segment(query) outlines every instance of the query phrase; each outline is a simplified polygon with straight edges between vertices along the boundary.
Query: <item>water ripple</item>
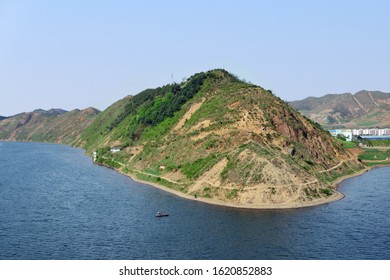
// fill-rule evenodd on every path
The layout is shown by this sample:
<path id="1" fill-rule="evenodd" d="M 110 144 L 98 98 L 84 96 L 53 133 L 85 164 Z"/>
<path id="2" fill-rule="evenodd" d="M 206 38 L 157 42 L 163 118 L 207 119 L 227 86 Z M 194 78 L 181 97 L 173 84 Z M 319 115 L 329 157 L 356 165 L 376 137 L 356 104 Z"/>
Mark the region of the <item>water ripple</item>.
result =
<path id="1" fill-rule="evenodd" d="M 262 211 L 224 208 L 181 199 L 147 185 L 136 183 L 112 170 L 92 164 L 90 158 L 83 155 L 83 151 L 65 146 L 33 143 L 1 143 L 0 164 L 0 259 L 390 259 L 390 220 L 387 216 L 390 212 L 390 167 L 375 169 L 361 176 L 345 181 L 340 189 L 346 196 L 342 201 L 316 207 L 291 210 Z M 154 215 L 160 209 L 172 214 L 167 218 L 157 219 Z"/>

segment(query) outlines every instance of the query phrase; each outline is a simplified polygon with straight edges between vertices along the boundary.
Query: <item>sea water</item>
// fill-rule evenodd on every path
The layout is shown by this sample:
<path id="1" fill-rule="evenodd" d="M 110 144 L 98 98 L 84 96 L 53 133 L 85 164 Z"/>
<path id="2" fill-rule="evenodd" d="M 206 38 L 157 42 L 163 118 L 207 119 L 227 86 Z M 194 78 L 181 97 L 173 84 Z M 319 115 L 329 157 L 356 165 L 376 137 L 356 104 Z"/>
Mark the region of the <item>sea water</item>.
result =
<path id="1" fill-rule="evenodd" d="M 227 208 L 184 199 L 147 185 L 138 183 L 110 169 L 93 164 L 90 158 L 84 155 L 83 150 L 60 145 L 37 143 L 22 143 L 2 142 L 0 146 L 0 259 L 205 259 L 390 259 L 390 167 L 374 169 L 361 176 L 344 181 L 339 189 L 346 197 L 339 201 L 314 207 L 286 210 L 250 210 Z M 156 211 L 164 211 L 170 213 L 169 217 L 155 218 Z"/>

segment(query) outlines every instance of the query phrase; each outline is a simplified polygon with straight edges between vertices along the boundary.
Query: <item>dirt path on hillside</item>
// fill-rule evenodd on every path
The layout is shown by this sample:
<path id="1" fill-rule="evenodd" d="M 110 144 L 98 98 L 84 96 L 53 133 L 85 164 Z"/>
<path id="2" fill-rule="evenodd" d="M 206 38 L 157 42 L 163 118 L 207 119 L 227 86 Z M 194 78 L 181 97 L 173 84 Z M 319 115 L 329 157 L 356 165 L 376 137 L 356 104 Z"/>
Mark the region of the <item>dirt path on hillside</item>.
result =
<path id="1" fill-rule="evenodd" d="M 374 104 L 379 108 L 379 106 L 375 101 L 372 96 L 371 92 L 368 92 L 368 94 Z"/>
<path id="2" fill-rule="evenodd" d="M 359 107 L 367 113 L 368 113 L 368 109 L 367 111 L 362 105 L 357 99 L 356 97 L 352 95 L 353 98 Z"/>
<path id="3" fill-rule="evenodd" d="M 158 178 L 160 178 L 166 181 L 176 184 L 183 185 L 184 183 L 179 182 L 169 179 L 165 177 L 153 174 L 146 172 L 144 172 L 140 170 L 135 169 L 131 169 L 132 172 L 137 172 L 137 173 L 153 177 Z"/>
<path id="4" fill-rule="evenodd" d="M 173 130 L 176 131 L 182 128 L 187 120 L 191 118 L 191 117 L 202 105 L 206 99 L 204 97 L 201 102 L 192 104 L 192 105 L 190 108 L 179 121 L 175 127 L 174 126 Z"/>
<path id="5" fill-rule="evenodd" d="M 341 162 L 336 165 L 328 169 L 319 171 L 319 173 L 323 173 L 326 172 L 331 171 L 341 166 L 345 161 L 346 160 L 342 160 Z"/>

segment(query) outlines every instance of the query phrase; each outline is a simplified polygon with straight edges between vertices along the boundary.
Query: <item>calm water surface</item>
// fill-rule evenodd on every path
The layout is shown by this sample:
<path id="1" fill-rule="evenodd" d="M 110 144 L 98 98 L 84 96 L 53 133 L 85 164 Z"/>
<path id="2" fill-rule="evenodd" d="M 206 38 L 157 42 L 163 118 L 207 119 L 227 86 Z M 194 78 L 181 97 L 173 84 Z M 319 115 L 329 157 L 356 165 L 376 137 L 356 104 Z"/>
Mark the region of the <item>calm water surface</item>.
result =
<path id="1" fill-rule="evenodd" d="M 295 210 L 244 210 L 219 207 L 186 200 L 146 185 L 134 182 L 112 170 L 92 164 L 90 158 L 83 155 L 82 150 L 60 145 L 33 143 L 0 143 L 0 259 L 390 259 L 390 167 L 379 168 L 344 182 L 340 189 L 346 196 L 343 200 L 325 205 Z M 164 218 L 156 218 L 155 213 L 160 210 L 167 211 L 171 216 Z"/>

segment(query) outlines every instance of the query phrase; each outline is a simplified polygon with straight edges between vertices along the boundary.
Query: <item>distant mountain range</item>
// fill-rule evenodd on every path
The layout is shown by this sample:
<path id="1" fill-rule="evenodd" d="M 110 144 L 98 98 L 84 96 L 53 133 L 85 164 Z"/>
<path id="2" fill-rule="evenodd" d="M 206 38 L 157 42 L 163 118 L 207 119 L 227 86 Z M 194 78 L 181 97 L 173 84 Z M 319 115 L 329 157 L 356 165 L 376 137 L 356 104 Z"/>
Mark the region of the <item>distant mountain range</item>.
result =
<path id="1" fill-rule="evenodd" d="M 22 113 L 9 117 L 0 120 L 0 140 L 17 141 L 27 141 L 48 142 L 70 144 L 78 139 L 80 135 L 85 128 L 88 127 L 98 114 L 99 110 L 92 108 L 86 108 L 88 109 L 80 110 L 76 109 L 69 112 L 61 109 L 55 109 L 45 110 L 39 109 L 32 112 Z"/>
<path id="2" fill-rule="evenodd" d="M 290 105 L 314 121 L 319 123 L 325 128 L 339 127 L 350 128 L 386 127 L 390 127 L 390 93 L 386 93 L 378 91 L 369 91 L 363 90 L 353 94 L 349 93 L 339 94 L 330 94 L 320 97 L 309 97 L 302 100 L 289 102 Z"/>

